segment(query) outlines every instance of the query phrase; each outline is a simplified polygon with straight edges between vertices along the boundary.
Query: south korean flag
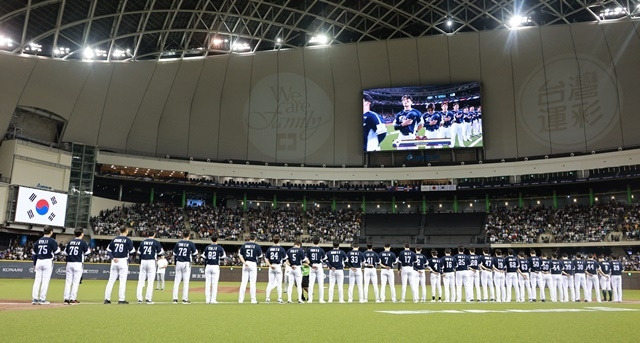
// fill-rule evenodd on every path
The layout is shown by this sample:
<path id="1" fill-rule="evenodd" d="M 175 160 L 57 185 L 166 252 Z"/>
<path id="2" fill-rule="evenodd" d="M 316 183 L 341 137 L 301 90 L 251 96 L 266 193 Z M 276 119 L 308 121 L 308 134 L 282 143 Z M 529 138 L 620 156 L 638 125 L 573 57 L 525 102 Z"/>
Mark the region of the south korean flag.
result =
<path id="1" fill-rule="evenodd" d="M 67 198 L 66 194 L 47 191 L 23 187 L 20 187 L 18 194 L 15 221 L 36 224 L 56 226 L 64 226 Z"/>

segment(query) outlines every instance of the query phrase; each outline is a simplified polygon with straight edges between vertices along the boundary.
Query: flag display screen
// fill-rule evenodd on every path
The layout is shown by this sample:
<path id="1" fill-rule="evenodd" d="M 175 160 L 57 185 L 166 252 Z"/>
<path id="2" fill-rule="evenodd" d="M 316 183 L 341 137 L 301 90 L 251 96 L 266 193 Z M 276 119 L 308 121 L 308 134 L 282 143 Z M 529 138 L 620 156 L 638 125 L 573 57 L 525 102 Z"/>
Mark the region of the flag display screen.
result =
<path id="1" fill-rule="evenodd" d="M 19 187 L 15 216 L 15 222 L 64 227 L 68 194 L 66 194 L 24 187 Z"/>
<path id="2" fill-rule="evenodd" d="M 428 149 L 473 148 L 483 147 L 482 112 L 480 86 L 479 81 L 455 84 L 407 87 L 363 89 L 363 150 L 367 152 Z"/>

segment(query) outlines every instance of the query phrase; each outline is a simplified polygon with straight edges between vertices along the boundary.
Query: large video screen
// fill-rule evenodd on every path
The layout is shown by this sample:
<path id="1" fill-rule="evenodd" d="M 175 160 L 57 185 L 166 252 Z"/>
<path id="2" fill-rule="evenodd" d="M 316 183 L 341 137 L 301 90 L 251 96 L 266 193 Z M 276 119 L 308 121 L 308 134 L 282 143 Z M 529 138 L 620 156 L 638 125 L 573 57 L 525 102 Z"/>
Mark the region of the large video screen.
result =
<path id="1" fill-rule="evenodd" d="M 363 148 L 365 152 L 429 149 L 469 148 L 483 147 L 481 94 L 479 81 L 453 84 L 409 87 L 364 89 L 363 94 Z"/>
<path id="2" fill-rule="evenodd" d="M 67 201 L 67 194 L 48 191 L 24 187 L 19 187 L 15 216 L 15 222 L 64 227 L 65 221 Z"/>

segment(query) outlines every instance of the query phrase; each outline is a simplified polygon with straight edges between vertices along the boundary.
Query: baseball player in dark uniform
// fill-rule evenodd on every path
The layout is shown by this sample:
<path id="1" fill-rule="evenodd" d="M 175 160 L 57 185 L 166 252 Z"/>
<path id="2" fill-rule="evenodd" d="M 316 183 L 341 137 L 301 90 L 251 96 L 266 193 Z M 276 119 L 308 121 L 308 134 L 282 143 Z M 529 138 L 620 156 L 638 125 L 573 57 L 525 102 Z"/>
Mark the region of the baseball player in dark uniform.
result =
<path id="1" fill-rule="evenodd" d="M 381 276 L 381 283 L 380 298 L 381 302 L 385 302 L 386 292 L 386 285 L 389 284 L 392 302 L 397 302 L 394 278 L 393 265 L 397 263 L 397 258 L 395 254 L 390 249 L 390 244 L 386 243 L 384 247 L 384 251 L 380 253 Z"/>
<path id="2" fill-rule="evenodd" d="M 294 242 L 294 247 L 288 249 L 287 254 L 287 258 L 286 263 L 292 268 L 289 274 L 288 291 L 287 290 L 288 298 L 288 303 L 292 303 L 292 294 L 294 282 L 297 288 L 298 298 L 298 303 L 303 303 L 302 296 L 302 272 L 301 267 L 303 262 L 305 258 L 304 251 L 301 247 L 302 243 L 299 241 Z"/>
<path id="3" fill-rule="evenodd" d="M 34 266 L 35 278 L 32 291 L 32 305 L 46 305 L 50 303 L 46 299 L 51 276 L 53 269 L 53 261 L 54 255 L 59 254 L 60 250 L 56 241 L 52 238 L 53 232 L 52 228 L 48 226 L 45 226 L 43 231 L 44 235 L 34 244 L 32 251 L 34 259 Z"/>
<path id="4" fill-rule="evenodd" d="M 435 249 L 431 251 L 431 256 L 427 262 L 427 266 L 430 272 L 430 279 L 432 298 L 431 302 L 436 302 L 436 292 L 438 296 L 437 302 L 442 302 L 442 286 L 441 282 L 442 276 L 442 260 L 438 257 L 438 253 Z"/>
<path id="5" fill-rule="evenodd" d="M 412 140 L 416 138 L 416 133 L 420 130 L 422 123 L 421 118 L 422 116 L 420 112 L 412 107 L 413 104 L 411 95 L 404 94 L 402 97 L 403 110 L 395 114 L 394 129 L 400 132 L 398 138 L 400 140 Z"/>
<path id="6" fill-rule="evenodd" d="M 374 291 L 375 302 L 380 302 L 379 295 L 378 281 L 377 274 L 377 267 L 380 263 L 380 258 L 378 254 L 373 250 L 373 246 L 371 244 L 367 244 L 367 249 L 364 253 L 365 260 L 364 265 L 363 281 L 364 295 L 364 299 L 366 303 L 368 300 L 368 293 L 369 283 L 371 283 L 373 287 Z"/>
<path id="7" fill-rule="evenodd" d="M 369 93 L 363 93 L 363 131 L 364 151 L 376 151 L 380 150 L 380 143 L 383 141 L 387 134 L 387 129 L 385 124 L 381 117 L 370 109 L 373 103 L 373 99 Z"/>
<path id="8" fill-rule="evenodd" d="M 444 302 L 450 302 L 455 301 L 456 297 L 455 292 L 455 285 L 456 287 L 455 278 L 455 270 L 457 266 L 457 262 L 455 258 L 451 254 L 451 249 L 447 248 L 445 251 L 445 256 L 443 256 L 441 260 L 442 272 L 442 280 L 443 282 L 445 299 Z"/>
<path id="9" fill-rule="evenodd" d="M 119 299 L 118 304 L 129 304 L 126 300 L 126 283 L 128 275 L 128 261 L 129 255 L 135 253 L 135 249 L 131 240 L 127 236 L 129 231 L 127 227 L 122 227 L 119 229 L 120 235 L 112 240 L 106 249 L 111 259 L 110 276 L 105 291 L 105 304 L 110 304 L 111 293 L 116 280 L 119 279 Z"/>
<path id="10" fill-rule="evenodd" d="M 319 237 L 314 237 L 312 240 L 313 246 L 307 249 L 306 257 L 310 264 L 309 284 L 308 293 L 308 302 L 313 303 L 314 286 L 316 282 L 318 283 L 319 303 L 325 303 L 324 296 L 324 268 L 323 264 L 326 260 L 325 250 L 318 246 L 320 241 Z"/>
<path id="11" fill-rule="evenodd" d="M 146 279 L 147 283 L 147 289 L 145 299 L 146 304 L 152 304 L 153 292 L 153 284 L 155 280 L 156 272 L 156 261 L 159 256 L 164 255 L 164 251 L 160 243 L 155 238 L 156 233 L 153 229 L 147 233 L 147 237 L 140 245 L 137 252 L 140 257 L 140 268 L 137 289 L 136 291 L 138 303 L 142 303 L 143 296 L 142 295 Z"/>
<path id="12" fill-rule="evenodd" d="M 329 270 L 329 279 L 328 302 L 333 302 L 334 292 L 334 284 L 335 286 L 337 283 L 339 303 L 344 303 L 344 265 L 347 260 L 347 254 L 339 248 L 339 242 L 333 242 L 333 249 L 326 253 Z"/>
<path id="13" fill-rule="evenodd" d="M 184 230 L 182 234 L 183 239 L 177 242 L 173 250 L 175 261 L 175 275 L 173 289 L 173 303 L 177 305 L 180 283 L 181 281 L 183 283 L 182 304 L 189 304 L 189 285 L 191 274 L 191 266 L 192 258 L 198 254 L 198 251 L 195 245 L 190 239 L 190 230 Z"/>
<path id="14" fill-rule="evenodd" d="M 348 302 L 353 302 L 353 293 L 354 285 L 357 285 L 358 288 L 359 302 L 364 304 L 363 281 L 362 266 L 364 262 L 364 254 L 359 251 L 359 247 L 357 243 L 352 244 L 353 249 L 347 253 L 347 263 L 350 269 L 349 274 Z"/>
<path id="15" fill-rule="evenodd" d="M 84 235 L 84 230 L 80 228 L 76 228 L 74 231 L 75 238 L 69 242 L 65 248 L 64 253 L 66 256 L 66 276 L 64 294 L 64 304 L 74 304 L 79 303 L 77 300 L 78 287 L 83 273 L 83 266 L 84 258 L 92 252 L 89 246 L 83 239 Z"/>
<path id="16" fill-rule="evenodd" d="M 202 255 L 205 262 L 205 300 L 207 304 L 217 304 L 217 298 L 218 284 L 220 273 L 220 261 L 226 258 L 226 254 L 222 246 L 218 245 L 217 242 L 218 237 L 214 234 L 211 238 L 212 243 L 205 248 Z"/>
<path id="17" fill-rule="evenodd" d="M 242 277 L 239 292 L 238 302 L 243 304 L 247 285 L 249 282 L 250 295 L 252 304 L 257 304 L 256 292 L 257 268 L 257 263 L 263 258 L 261 247 L 256 242 L 256 235 L 252 232 L 249 237 L 249 241 L 243 244 L 243 245 L 240 249 L 239 255 L 240 259 L 243 264 L 242 273 Z"/>
<path id="18" fill-rule="evenodd" d="M 418 299 L 417 290 L 416 284 L 412 282 L 414 272 L 413 268 L 416 258 L 416 254 L 410 250 L 410 245 L 408 242 L 404 245 L 405 249 L 398 253 L 399 269 L 399 273 L 401 277 L 401 298 L 400 302 L 405 302 L 406 291 L 407 283 L 409 283 L 413 297 L 413 299 Z"/>
<path id="19" fill-rule="evenodd" d="M 282 279 L 283 275 L 282 266 L 283 261 L 287 259 L 286 252 L 283 247 L 279 245 L 280 240 L 280 236 L 276 235 L 273 238 L 273 245 L 267 249 L 265 260 L 268 269 L 269 281 L 266 290 L 266 303 L 270 303 L 270 295 L 273 288 L 276 288 L 278 298 L 277 303 L 283 303 L 282 296 Z"/>
<path id="20" fill-rule="evenodd" d="M 506 291 L 506 261 L 502 254 L 502 249 L 495 249 L 495 256 L 493 260 L 494 279 L 494 283 L 496 291 L 496 302 L 505 302 L 507 298 Z"/>
<path id="21" fill-rule="evenodd" d="M 423 119 L 425 131 L 425 135 L 427 139 L 442 138 L 442 135 L 440 127 L 442 122 L 441 113 L 436 113 L 435 110 L 434 104 L 431 103 L 427 105 L 427 111 L 423 115 Z"/>

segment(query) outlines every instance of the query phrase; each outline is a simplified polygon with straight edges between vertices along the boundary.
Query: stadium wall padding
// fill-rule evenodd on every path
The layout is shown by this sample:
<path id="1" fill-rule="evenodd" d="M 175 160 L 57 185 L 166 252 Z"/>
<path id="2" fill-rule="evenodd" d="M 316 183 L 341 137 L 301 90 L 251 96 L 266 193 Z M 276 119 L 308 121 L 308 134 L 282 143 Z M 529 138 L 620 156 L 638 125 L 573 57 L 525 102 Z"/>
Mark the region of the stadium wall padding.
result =
<path id="1" fill-rule="evenodd" d="M 0 53 L 0 128 L 7 128 L 16 105 L 46 109 L 68 120 L 63 139 L 128 153 L 216 159 L 255 160 L 268 162 L 343 165 L 362 165 L 365 159 L 361 151 L 360 92 L 364 88 L 437 84 L 466 81 L 482 81 L 485 159 L 499 159 L 640 146 L 640 119 L 637 114 L 640 79 L 640 23 L 635 20 L 611 23 L 584 23 L 458 34 L 245 54 L 234 54 L 195 59 L 156 61 L 95 62 L 58 60 Z"/>

